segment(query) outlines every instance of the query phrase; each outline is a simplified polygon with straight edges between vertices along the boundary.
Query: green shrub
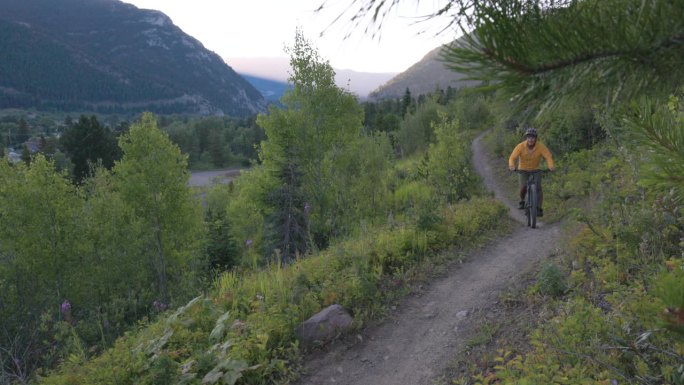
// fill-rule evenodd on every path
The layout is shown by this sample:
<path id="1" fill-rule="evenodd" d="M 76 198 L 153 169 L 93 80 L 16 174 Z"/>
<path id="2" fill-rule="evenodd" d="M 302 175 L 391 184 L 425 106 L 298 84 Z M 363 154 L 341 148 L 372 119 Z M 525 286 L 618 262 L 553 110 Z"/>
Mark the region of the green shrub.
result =
<path id="1" fill-rule="evenodd" d="M 565 292 L 567 286 L 563 275 L 558 266 L 552 263 L 549 263 L 544 266 L 537 276 L 537 283 L 539 290 L 542 294 L 557 297 L 561 295 Z"/>
<path id="2" fill-rule="evenodd" d="M 432 122 L 437 121 L 439 112 L 444 110 L 445 108 L 432 99 L 430 99 L 419 106 L 415 112 L 411 114 L 407 114 L 401 123 L 399 129 L 396 134 L 396 138 L 400 153 L 404 156 L 409 156 L 417 152 L 427 149 L 429 144 L 436 140 L 432 126 Z"/>
<path id="3" fill-rule="evenodd" d="M 471 155 L 469 133 L 461 129 L 458 121 L 448 119 L 446 114 L 439 114 L 439 120 L 433 122 L 432 127 L 436 137 L 436 143 L 430 144 L 427 154 L 427 161 L 425 167 L 425 174 L 427 181 L 433 188 L 439 197 L 449 203 L 468 198 L 473 195 L 478 179 L 470 164 Z"/>
<path id="4" fill-rule="evenodd" d="M 394 208 L 398 211 L 403 211 L 418 206 L 430 204 L 433 199 L 434 193 L 432 188 L 423 182 L 419 181 L 412 181 L 398 187 L 394 193 L 392 199 Z"/>
<path id="5" fill-rule="evenodd" d="M 656 294 L 663 302 L 665 307 L 662 314 L 666 327 L 678 334 L 680 338 L 684 340 L 684 261 L 680 260 L 670 260 L 668 265 L 671 270 L 660 274 L 656 280 Z"/>

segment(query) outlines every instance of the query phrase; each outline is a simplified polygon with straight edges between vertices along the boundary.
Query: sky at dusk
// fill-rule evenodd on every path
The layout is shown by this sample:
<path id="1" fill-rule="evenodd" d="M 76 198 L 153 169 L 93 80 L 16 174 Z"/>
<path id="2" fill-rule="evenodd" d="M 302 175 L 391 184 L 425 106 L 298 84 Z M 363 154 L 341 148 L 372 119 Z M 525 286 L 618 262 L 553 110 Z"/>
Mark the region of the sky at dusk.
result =
<path id="1" fill-rule="evenodd" d="M 420 16 L 435 12 L 446 0 L 403 1 L 400 7 L 392 10 L 383 24 L 380 37 L 373 37 L 363 31 L 368 22 L 355 29 L 348 19 L 354 14 L 351 10 L 336 22 L 335 18 L 342 14 L 354 1 L 326 0 L 326 8 L 319 12 L 314 12 L 325 0 L 248 0 L 123 0 L 140 8 L 155 9 L 163 12 L 186 33 L 201 41 L 205 47 L 215 52 L 225 59 L 261 57 L 287 57 L 283 47 L 293 45 L 296 27 L 301 27 L 305 36 L 319 51 L 323 58 L 329 60 L 333 68 L 348 69 L 363 72 L 401 72 L 420 60 L 429 51 L 456 38 L 456 31 L 449 30 L 439 33 L 450 21 L 446 17 L 418 23 Z M 360 5 L 357 0 L 354 9 Z"/>

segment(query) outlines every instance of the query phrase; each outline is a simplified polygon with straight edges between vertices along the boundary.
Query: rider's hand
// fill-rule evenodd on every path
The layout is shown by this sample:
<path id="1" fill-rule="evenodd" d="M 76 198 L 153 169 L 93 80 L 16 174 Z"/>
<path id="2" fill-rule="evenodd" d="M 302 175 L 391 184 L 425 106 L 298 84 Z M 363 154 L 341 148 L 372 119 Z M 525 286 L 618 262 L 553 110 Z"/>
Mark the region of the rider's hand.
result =
<path id="1" fill-rule="evenodd" d="M 514 172 L 516 170 L 515 167 L 509 167 L 509 171 Z"/>

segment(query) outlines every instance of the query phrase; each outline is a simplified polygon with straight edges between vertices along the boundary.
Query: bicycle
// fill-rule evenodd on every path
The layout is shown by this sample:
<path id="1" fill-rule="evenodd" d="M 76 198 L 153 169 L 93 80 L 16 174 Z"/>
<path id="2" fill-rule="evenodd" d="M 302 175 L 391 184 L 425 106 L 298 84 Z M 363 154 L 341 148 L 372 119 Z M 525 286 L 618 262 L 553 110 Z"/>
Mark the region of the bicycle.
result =
<path id="1" fill-rule="evenodd" d="M 519 174 L 527 175 L 527 197 L 525 205 L 525 214 L 527 218 L 527 227 L 536 228 L 537 219 L 539 207 L 539 198 L 538 196 L 539 192 L 537 188 L 538 182 L 541 175 L 550 172 L 550 170 L 520 170 L 516 169 L 515 172 Z"/>

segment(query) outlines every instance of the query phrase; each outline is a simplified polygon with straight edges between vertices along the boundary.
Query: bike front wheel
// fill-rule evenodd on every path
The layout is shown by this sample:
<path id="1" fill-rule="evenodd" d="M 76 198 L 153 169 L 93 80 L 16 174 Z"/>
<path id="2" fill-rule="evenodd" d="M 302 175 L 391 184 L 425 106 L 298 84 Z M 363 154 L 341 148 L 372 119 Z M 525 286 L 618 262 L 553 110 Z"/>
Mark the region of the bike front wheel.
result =
<path id="1" fill-rule="evenodd" d="M 532 228 L 536 228 L 537 217 L 538 209 L 538 199 L 536 187 L 536 184 L 532 184 L 528 192 L 529 196 L 528 215 L 528 226 L 531 226 Z"/>

